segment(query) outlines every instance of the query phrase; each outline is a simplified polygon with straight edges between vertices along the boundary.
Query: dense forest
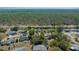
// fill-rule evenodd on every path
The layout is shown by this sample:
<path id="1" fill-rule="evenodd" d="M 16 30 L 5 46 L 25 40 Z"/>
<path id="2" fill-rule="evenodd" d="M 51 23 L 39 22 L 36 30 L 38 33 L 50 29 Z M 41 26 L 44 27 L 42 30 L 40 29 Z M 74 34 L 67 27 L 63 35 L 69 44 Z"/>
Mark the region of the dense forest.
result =
<path id="1" fill-rule="evenodd" d="M 0 9 L 0 25 L 15 25 L 19 24 L 24 25 L 56 25 L 54 24 L 59 25 L 65 25 L 63 24 L 70 25 L 78 25 L 79 23 L 79 9 Z"/>

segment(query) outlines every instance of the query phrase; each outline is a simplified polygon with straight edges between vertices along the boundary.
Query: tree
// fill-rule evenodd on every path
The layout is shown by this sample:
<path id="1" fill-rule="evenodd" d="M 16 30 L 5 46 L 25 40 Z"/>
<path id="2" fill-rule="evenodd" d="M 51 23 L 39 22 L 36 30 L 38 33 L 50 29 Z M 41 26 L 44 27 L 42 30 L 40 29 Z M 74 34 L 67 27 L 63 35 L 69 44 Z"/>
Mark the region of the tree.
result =
<path id="1" fill-rule="evenodd" d="M 51 47 L 47 50 L 52 51 L 63 51 L 58 47 Z"/>
<path id="2" fill-rule="evenodd" d="M 64 27 L 57 27 L 57 32 L 60 33 L 62 32 L 63 28 Z"/>
<path id="3" fill-rule="evenodd" d="M 31 39 L 30 42 L 35 45 L 44 44 L 46 45 L 47 41 L 46 40 L 43 32 L 41 32 L 39 36 L 33 35 L 31 35 Z"/>
<path id="4" fill-rule="evenodd" d="M 46 44 L 44 43 L 46 43 L 46 39 L 44 33 L 45 32 L 41 32 L 39 38 L 39 42 Z"/>
<path id="5" fill-rule="evenodd" d="M 24 31 L 27 32 L 28 30 L 28 28 L 24 28 Z"/>
<path id="6" fill-rule="evenodd" d="M 4 32 L 2 33 L 6 32 L 6 29 L 0 28 L 0 32 Z"/>
<path id="7" fill-rule="evenodd" d="M 1 47 L 0 50 L 0 51 L 4 51 Z"/>
<path id="8" fill-rule="evenodd" d="M 0 41 L 7 37 L 8 36 L 4 33 L 0 35 Z"/>
<path id="9" fill-rule="evenodd" d="M 58 47 L 63 50 L 64 50 L 64 51 L 69 49 L 70 45 L 70 42 L 65 35 L 60 33 L 61 34 L 57 34 L 57 36 L 53 41 L 49 42 L 49 46 L 52 47 Z"/>
<path id="10" fill-rule="evenodd" d="M 29 30 L 33 29 L 31 27 L 27 27 L 28 31 Z"/>
<path id="11" fill-rule="evenodd" d="M 70 47 L 70 43 L 66 41 L 61 41 L 58 46 L 63 50 L 65 51 L 69 49 Z"/>
<path id="12" fill-rule="evenodd" d="M 68 50 L 68 49 L 70 46 L 70 41 L 68 40 L 66 35 L 62 34 L 61 34 L 57 37 L 57 41 L 60 43 L 58 43 L 58 47 L 62 49 L 63 50 Z"/>
<path id="13" fill-rule="evenodd" d="M 29 36 L 27 37 L 31 40 L 30 41 L 32 45 L 35 41 L 35 38 L 34 33 L 35 35 L 35 30 L 34 29 L 30 29 L 29 32 Z"/>
<path id="14" fill-rule="evenodd" d="M 11 28 L 11 31 L 16 31 L 20 28 L 18 27 L 15 27 Z"/>
<path id="15" fill-rule="evenodd" d="M 49 42 L 49 46 L 51 47 L 55 47 L 53 46 L 58 47 L 58 41 L 54 40 L 53 40 Z"/>
<path id="16" fill-rule="evenodd" d="M 45 39 L 43 31 L 42 33 L 41 31 L 39 39 L 43 41 Z"/>
<path id="17" fill-rule="evenodd" d="M 36 45 L 40 44 L 39 39 L 39 37 L 38 37 L 34 35 L 33 35 L 31 40 L 29 41 L 33 44 Z"/>
<path id="18" fill-rule="evenodd" d="M 77 29 L 79 29 L 79 26 L 74 27 Z"/>
<path id="19" fill-rule="evenodd" d="M 32 30 L 29 30 L 29 35 L 34 35 L 35 32 L 34 29 L 30 29 Z"/>

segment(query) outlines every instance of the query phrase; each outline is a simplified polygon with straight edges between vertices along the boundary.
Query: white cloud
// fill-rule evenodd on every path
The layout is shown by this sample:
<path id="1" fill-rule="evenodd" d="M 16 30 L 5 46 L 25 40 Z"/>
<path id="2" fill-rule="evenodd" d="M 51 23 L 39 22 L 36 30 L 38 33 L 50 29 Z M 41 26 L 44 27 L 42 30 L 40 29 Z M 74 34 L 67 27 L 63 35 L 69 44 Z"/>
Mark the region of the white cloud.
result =
<path id="1" fill-rule="evenodd" d="M 79 7 L 79 1 L 77 0 L 0 0 L 0 7 Z"/>

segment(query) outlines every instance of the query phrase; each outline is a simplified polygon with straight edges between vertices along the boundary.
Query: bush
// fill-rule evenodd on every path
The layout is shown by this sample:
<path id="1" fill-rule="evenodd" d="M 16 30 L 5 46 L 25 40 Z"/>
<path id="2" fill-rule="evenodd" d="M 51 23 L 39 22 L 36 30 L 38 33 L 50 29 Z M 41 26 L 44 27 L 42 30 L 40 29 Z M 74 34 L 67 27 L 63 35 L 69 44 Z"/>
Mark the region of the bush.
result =
<path id="1" fill-rule="evenodd" d="M 46 44 L 47 41 L 46 40 L 43 32 L 41 32 L 39 36 L 37 36 L 33 34 L 31 34 L 30 38 L 31 38 L 30 42 L 35 45 L 42 44 Z"/>
<path id="2" fill-rule="evenodd" d="M 29 40 L 31 40 L 32 41 L 34 37 L 34 33 L 35 33 L 34 29 L 30 29 L 29 32 L 29 37 L 28 35 Z"/>
<path id="3" fill-rule="evenodd" d="M 58 46 L 60 46 L 58 47 L 65 51 L 69 49 L 70 45 L 70 43 L 66 41 L 61 41 Z"/>
<path id="4" fill-rule="evenodd" d="M 32 30 L 29 30 L 29 35 L 34 35 L 34 31 L 35 33 L 34 29 L 30 29 Z"/>
<path id="5" fill-rule="evenodd" d="M 70 41 L 68 40 L 64 34 L 60 34 L 56 37 L 57 38 L 52 41 L 50 41 L 49 46 L 52 47 L 59 47 L 60 49 L 64 50 L 64 51 L 69 49 L 70 45 Z"/>
<path id="6" fill-rule="evenodd" d="M 4 33 L 0 35 L 0 40 L 1 40 L 7 37 L 8 36 Z"/>
<path id="7" fill-rule="evenodd" d="M 51 47 L 56 46 L 57 47 L 58 46 L 58 42 L 55 40 L 51 41 L 49 43 L 50 48 Z"/>
<path id="8" fill-rule="evenodd" d="M 0 51 L 4 51 L 4 50 L 0 48 Z"/>
<path id="9" fill-rule="evenodd" d="M 18 27 L 15 27 L 11 28 L 11 31 L 18 31 L 19 28 Z"/>
<path id="10" fill-rule="evenodd" d="M 60 33 L 62 32 L 63 28 L 64 27 L 57 27 L 57 32 Z"/>
<path id="11" fill-rule="evenodd" d="M 63 51 L 58 47 L 51 47 L 47 50 L 52 51 Z"/>
<path id="12" fill-rule="evenodd" d="M 5 33 L 6 31 L 6 29 L 0 28 L 0 32 Z"/>

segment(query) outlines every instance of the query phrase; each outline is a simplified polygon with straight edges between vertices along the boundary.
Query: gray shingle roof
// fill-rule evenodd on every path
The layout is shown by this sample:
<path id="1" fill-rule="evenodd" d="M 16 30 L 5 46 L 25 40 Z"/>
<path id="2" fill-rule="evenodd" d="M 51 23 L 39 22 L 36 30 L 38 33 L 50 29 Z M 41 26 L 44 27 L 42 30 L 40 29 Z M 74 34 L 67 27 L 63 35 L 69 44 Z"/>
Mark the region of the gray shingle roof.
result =
<path id="1" fill-rule="evenodd" d="M 47 48 L 43 45 L 37 45 L 33 46 L 33 51 L 47 51 Z"/>
<path id="2" fill-rule="evenodd" d="M 11 51 L 28 51 L 28 49 L 24 48 L 16 48 Z"/>

